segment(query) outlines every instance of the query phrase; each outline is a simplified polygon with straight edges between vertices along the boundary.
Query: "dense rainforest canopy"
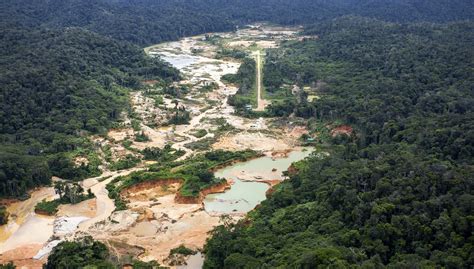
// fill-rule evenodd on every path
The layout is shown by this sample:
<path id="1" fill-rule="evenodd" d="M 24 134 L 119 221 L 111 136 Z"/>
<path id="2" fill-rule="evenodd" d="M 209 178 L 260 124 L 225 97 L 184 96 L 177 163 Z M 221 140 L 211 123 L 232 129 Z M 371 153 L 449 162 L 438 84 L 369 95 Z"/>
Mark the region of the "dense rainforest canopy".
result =
<path id="1" fill-rule="evenodd" d="M 474 12 L 474 8 L 470 0 L 416 0 L 412 1 L 402 0 L 339 0 L 333 1 L 319 0 L 212 0 L 53 0 L 5 0 L 0 3 L 0 12 L 1 22 L 8 25 L 15 24 L 31 27 L 41 26 L 50 28 L 79 27 L 107 36 L 141 45 L 148 45 L 185 36 L 189 36 L 201 33 L 233 30 L 235 26 L 258 21 L 267 21 L 284 24 L 306 25 L 338 17 L 342 15 L 357 15 L 377 18 L 389 21 L 400 22 L 421 21 L 444 22 L 448 21 L 472 19 Z"/>
<path id="2" fill-rule="evenodd" d="M 320 149 L 330 155 L 316 154 L 311 158 L 296 165 L 297 170 L 246 220 L 217 228 L 206 246 L 205 268 L 365 268 L 379 268 L 387 265 L 391 268 L 420 268 L 440 266 L 447 268 L 469 268 L 474 264 L 472 231 L 474 174 L 473 159 L 474 123 L 473 24 L 469 22 L 444 25 L 418 24 L 402 25 L 355 17 L 346 17 L 306 29 L 308 34 L 317 34 L 320 38 L 297 42 L 289 42 L 280 48 L 269 51 L 265 67 L 266 87 L 277 90 L 285 83 L 295 83 L 302 86 L 313 84 L 321 99 L 311 102 L 295 100 L 289 104 L 291 112 L 308 119 L 309 128 L 319 122 L 328 123 L 338 120 L 353 127 L 354 134 L 335 136 Z"/>
<path id="3" fill-rule="evenodd" d="M 469 163 L 474 156 L 473 118 L 472 107 L 474 103 L 474 79 L 472 67 L 474 57 L 472 53 L 474 40 L 472 23 L 456 23 L 445 25 L 414 24 L 406 25 L 391 24 L 357 17 L 345 17 L 307 30 L 306 34 L 319 35 L 320 39 L 301 42 L 288 42 L 279 49 L 268 52 L 265 68 L 265 85 L 267 89 L 279 89 L 284 83 L 295 83 L 301 86 L 311 85 L 318 95 L 324 98 L 314 102 L 286 103 L 290 112 L 302 117 L 323 120 L 344 119 L 345 122 L 358 128 L 358 137 L 357 142 L 360 146 L 393 141 L 414 144 L 420 150 L 424 150 L 428 153 L 445 156 L 450 159 Z"/>
<path id="4" fill-rule="evenodd" d="M 85 237 L 73 242 L 62 242 L 57 245 L 49 256 L 48 261 L 43 267 L 47 269 L 64 268 L 97 268 L 106 269 L 121 268 L 125 266 L 131 266 L 138 269 L 156 269 L 167 268 L 165 267 L 161 267 L 156 261 L 144 262 L 128 257 L 117 257 L 111 254 L 107 246 L 101 242 L 95 241 L 90 237 Z"/>

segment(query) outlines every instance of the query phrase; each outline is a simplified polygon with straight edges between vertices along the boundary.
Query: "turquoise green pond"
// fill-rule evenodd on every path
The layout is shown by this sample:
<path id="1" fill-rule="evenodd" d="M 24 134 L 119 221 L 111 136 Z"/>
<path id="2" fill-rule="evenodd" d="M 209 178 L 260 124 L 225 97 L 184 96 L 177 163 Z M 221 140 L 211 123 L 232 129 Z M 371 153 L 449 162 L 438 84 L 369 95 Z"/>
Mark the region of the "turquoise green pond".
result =
<path id="1" fill-rule="evenodd" d="M 267 183 L 257 182 L 260 180 L 283 180 L 282 172 L 287 170 L 293 162 L 299 161 L 307 157 L 312 153 L 312 149 L 307 148 L 293 151 L 285 158 L 274 158 L 266 156 L 251 160 L 246 162 L 240 163 L 221 169 L 215 172 L 216 177 L 231 179 L 235 182 L 229 190 L 224 193 L 209 194 L 204 201 L 205 210 L 210 213 L 219 214 L 245 213 L 253 209 L 264 200 L 266 199 L 266 192 L 270 187 Z"/>

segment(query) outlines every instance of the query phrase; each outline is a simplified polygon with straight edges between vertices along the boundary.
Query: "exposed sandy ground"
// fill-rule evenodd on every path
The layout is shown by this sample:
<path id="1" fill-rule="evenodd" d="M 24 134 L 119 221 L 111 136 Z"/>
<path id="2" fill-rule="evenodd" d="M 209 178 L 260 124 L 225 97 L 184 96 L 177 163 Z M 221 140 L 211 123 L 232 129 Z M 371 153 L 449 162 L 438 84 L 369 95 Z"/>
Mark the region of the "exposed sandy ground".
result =
<path id="1" fill-rule="evenodd" d="M 146 249 L 145 254 L 140 258 L 144 260 L 156 260 L 163 262 L 168 256 L 170 250 L 183 244 L 194 249 L 202 248 L 208 235 L 207 234 L 213 227 L 219 224 L 219 217 L 211 217 L 208 213 L 204 211 L 202 204 L 177 204 L 174 199 L 174 193 L 157 198 L 154 194 L 155 201 L 151 202 L 136 201 L 129 204 L 131 211 L 138 212 L 143 211 L 144 207 L 148 211 L 152 211 L 152 217 L 149 216 L 138 223 L 138 215 L 135 219 L 128 217 L 129 221 L 121 221 L 121 227 L 114 227 L 110 225 L 96 234 L 92 231 L 93 236 L 100 240 L 114 240 L 124 242 L 131 245 L 137 245 Z"/>
<path id="2" fill-rule="evenodd" d="M 148 148 L 153 147 L 163 148 L 167 143 L 172 141 L 174 140 L 174 136 L 173 132 L 168 131 L 168 130 L 151 128 L 145 125 L 141 126 L 143 132 L 149 139 L 149 141 L 143 142 L 138 142 L 134 141 L 132 145 L 132 147 L 136 149 L 143 150 L 148 147 Z"/>
<path id="3" fill-rule="evenodd" d="M 34 212 L 34 208 L 36 204 L 44 199 L 52 199 L 55 195 L 53 188 L 40 188 L 30 193 L 31 197 L 24 201 L 14 202 L 7 206 L 7 209 L 10 214 L 10 222 L 6 225 L 0 226 L 0 253 L 8 249 L 16 248 L 21 243 L 19 238 L 22 237 L 23 232 L 19 229 L 26 224 L 31 223 L 33 224 L 37 221 L 41 223 L 47 222 L 42 218 L 37 216 Z M 42 235 L 36 234 L 34 236 L 40 236 Z"/>
<path id="4" fill-rule="evenodd" d="M 87 165 L 89 164 L 89 160 L 86 157 L 82 156 L 77 156 L 73 161 L 76 167 L 78 167 L 82 165 Z"/>
<path id="5" fill-rule="evenodd" d="M 96 196 L 97 213 L 94 217 L 80 224 L 78 230 L 84 232 L 97 223 L 103 221 L 107 220 L 107 219 L 115 209 L 114 203 L 108 196 L 108 192 L 105 186 L 118 176 L 124 176 L 129 174 L 135 171 L 139 171 L 145 169 L 139 166 L 131 169 L 113 172 L 109 172 L 104 174 L 100 177 L 92 178 L 84 181 L 84 185 L 91 189 L 92 193 Z M 105 180 L 99 182 L 97 180 L 105 176 L 111 176 Z"/>
<path id="6" fill-rule="evenodd" d="M 135 91 L 130 94 L 131 98 L 131 104 L 133 109 L 141 119 L 143 123 L 147 125 L 162 124 L 167 121 L 167 111 L 155 105 L 155 100 L 151 98 L 144 96 L 143 91 Z M 170 107 L 174 107 L 174 104 L 165 104 Z"/>
<path id="7" fill-rule="evenodd" d="M 309 133 L 306 127 L 302 126 L 294 126 L 296 127 L 288 128 L 286 130 L 287 137 L 290 137 L 295 139 L 299 139 L 303 134 L 307 134 Z"/>
<path id="8" fill-rule="evenodd" d="M 232 41 L 226 44 L 229 47 L 240 47 L 247 48 L 254 44 L 255 44 L 259 47 L 264 48 L 274 48 L 278 47 L 278 45 L 276 41 Z"/>
<path id="9" fill-rule="evenodd" d="M 121 129 L 112 129 L 108 132 L 107 136 L 117 142 L 118 142 L 122 141 L 126 139 L 133 138 L 134 136 L 134 132 L 132 128 L 125 128 Z"/>
<path id="10" fill-rule="evenodd" d="M 238 72 L 239 63 L 208 58 L 212 53 L 196 55 L 192 53 L 193 49 L 212 51 L 216 48 L 201 42 L 202 36 L 197 36 L 157 46 L 146 51 L 152 54 L 163 55 L 177 64 L 185 79 L 182 83 L 197 85 L 202 81 L 213 80 L 220 88 L 203 96 L 197 94 L 198 87 L 192 87 L 189 96 L 200 96 L 189 102 L 184 98 L 178 100 L 193 116 L 189 124 L 176 126 L 171 129 L 161 130 L 157 128 L 141 127 L 152 140 L 144 143 L 140 148 L 158 142 L 174 142 L 173 148 L 185 150 L 186 154 L 181 159 L 191 156 L 194 152 L 184 147 L 185 144 L 203 139 L 194 137 L 192 133 L 197 129 L 214 130 L 217 126 L 209 123 L 208 119 L 224 118 L 230 124 L 236 128 L 236 132 L 231 132 L 223 136 L 213 145 L 213 149 L 241 150 L 246 148 L 272 152 L 277 151 L 286 152 L 294 147 L 297 139 L 305 132 L 304 128 L 289 128 L 271 127 L 268 119 L 246 119 L 233 115 L 234 109 L 227 104 L 227 98 L 236 92 L 237 88 L 224 85 L 220 79 L 223 74 Z M 219 223 L 219 216 L 212 216 L 203 210 L 203 204 L 176 204 L 175 197 L 179 184 L 173 184 L 166 188 L 161 186 L 149 187 L 145 190 L 138 189 L 126 196 L 129 209 L 112 214 L 113 221 L 106 220 L 87 230 L 97 239 L 118 241 L 145 248 L 145 253 L 139 257 L 143 260 L 157 260 L 164 263 L 171 249 L 183 244 L 192 248 L 202 248 L 210 230 Z M 266 33 L 261 30 L 245 29 L 229 36 L 244 39 L 250 36 L 256 39 L 257 45 L 263 48 L 277 47 L 279 38 L 283 39 L 294 35 L 296 31 L 285 28 L 272 28 Z M 261 181 L 274 186 L 281 178 L 281 171 L 264 171 L 266 177 Z M 137 95 L 135 102 L 141 106 L 148 106 L 150 102 Z M 233 40 L 232 45 L 250 45 L 255 41 Z M 215 100 L 217 104 L 201 112 L 207 100 Z M 239 175 L 250 180 L 259 181 L 260 175 Z M 154 110 L 149 108 L 134 110 L 143 114 Z M 264 34 L 276 36 L 275 40 L 265 40 Z M 174 106 L 171 101 L 165 98 L 167 106 Z M 139 144 L 134 142 L 132 146 L 138 148 Z M 212 132 L 204 137 L 212 137 Z M 260 104 L 265 105 L 263 99 Z M 183 141 L 177 142 L 178 138 Z"/>
<path id="11" fill-rule="evenodd" d="M 331 136 L 334 137 L 338 135 L 345 135 L 350 136 L 352 134 L 353 130 L 354 129 L 350 126 L 346 125 L 341 125 L 331 130 Z"/>
<path id="12" fill-rule="evenodd" d="M 270 48 L 274 48 L 278 47 L 278 44 L 274 41 L 258 41 L 256 42 L 257 46 L 261 47 L 265 49 Z"/>
<path id="13" fill-rule="evenodd" d="M 125 199 L 130 201 L 130 203 L 138 202 L 151 201 L 156 199 L 162 196 L 175 193 L 182 184 L 178 183 L 174 183 L 166 186 L 159 186 L 148 188 L 147 189 L 134 191 L 134 190 L 127 191 L 127 194 L 123 196 Z"/>
<path id="14" fill-rule="evenodd" d="M 254 43 L 256 42 L 252 41 L 247 41 L 243 40 L 245 41 L 232 41 L 228 43 L 227 42 L 227 46 L 232 47 L 244 47 L 246 48 L 250 46 Z"/>
<path id="15" fill-rule="evenodd" d="M 165 263 L 171 249 L 175 248 L 182 244 L 194 249 L 202 248 L 208 236 L 208 232 L 219 223 L 220 217 L 211 215 L 205 211 L 203 204 L 182 204 L 176 202 L 175 195 L 182 183 L 171 180 L 165 183 L 164 181 L 149 182 L 129 188 L 121 193 L 122 197 L 128 201 L 128 209 L 114 212 L 109 219 L 97 223 L 84 232 L 91 235 L 95 238 L 105 242 L 110 240 L 144 248 L 145 253 L 139 257 L 143 260 L 157 260 L 161 263 Z"/>
<path id="16" fill-rule="evenodd" d="M 21 247 L 24 245 L 35 244 L 44 244 L 50 237 L 53 233 L 53 227 L 54 217 L 41 216 L 31 213 L 25 220 L 18 228 L 0 247 L 0 253 Z"/>
<path id="17" fill-rule="evenodd" d="M 95 198 L 87 200 L 81 202 L 77 204 L 70 204 L 60 205 L 56 214 L 58 216 L 64 216 L 71 217 L 82 216 L 90 218 L 96 216 L 97 210 L 97 202 Z"/>
<path id="18" fill-rule="evenodd" d="M 278 171 L 278 170 L 273 171 L 269 169 L 268 171 L 260 171 L 252 173 L 250 173 L 247 171 L 243 171 L 237 172 L 237 171 L 232 175 L 243 181 L 247 181 L 260 182 L 266 183 L 272 186 L 280 182 L 283 180 L 282 171 Z"/>
<path id="19" fill-rule="evenodd" d="M 259 151 L 277 151 L 290 149 L 294 146 L 290 144 L 281 139 L 270 137 L 266 134 L 258 132 L 242 132 L 229 136 L 223 137 L 213 145 L 213 149 L 236 150 L 251 149 Z"/>
<path id="20" fill-rule="evenodd" d="M 113 201 L 109 198 L 105 188 L 106 184 L 118 176 L 125 175 L 143 169 L 141 166 L 132 169 L 115 172 L 107 172 L 99 177 L 87 179 L 82 182 L 84 188 L 91 188 L 91 191 L 96 195 L 96 199 L 87 200 L 75 205 L 61 205 L 57 217 L 39 216 L 33 212 L 36 204 L 43 199 L 50 199 L 55 196 L 53 188 L 41 188 L 31 193 L 31 198 L 27 200 L 11 204 L 8 209 L 15 218 L 16 215 L 15 221 L 10 221 L 8 225 L 2 226 L 2 237 L 5 239 L 0 246 L 0 253 L 6 254 L 0 257 L 0 261 L 12 261 L 20 267 L 26 264 L 31 264 L 38 267 L 28 267 L 31 268 L 41 268 L 41 264 L 45 260 L 30 260 L 45 244 L 50 239 L 53 234 L 53 224 L 55 220 L 61 216 L 76 217 L 90 217 L 90 219 L 80 224 L 78 230 L 86 230 L 98 222 L 106 220 L 115 208 Z M 101 182 L 97 180 L 106 176 L 111 177 Z M 28 252 L 23 252 L 24 248 Z"/>
<path id="21" fill-rule="evenodd" d="M 157 260 L 163 263 L 169 255 L 170 250 L 183 244 L 194 249 L 203 247 L 209 231 L 219 223 L 219 217 L 213 217 L 203 210 L 203 204 L 178 204 L 175 200 L 175 194 L 181 183 L 171 183 L 165 186 L 158 182 L 155 187 L 151 185 L 129 189 L 121 194 L 129 201 L 128 210 L 114 212 L 109 219 L 97 223 L 87 229 L 80 229 L 84 232 L 101 241 L 115 241 L 144 248 L 146 252 L 140 258 L 144 260 Z"/>
<path id="22" fill-rule="evenodd" d="M 38 269 L 42 268 L 42 264 L 46 262 L 45 260 L 37 260 L 33 258 L 36 254 L 41 248 L 43 244 L 30 244 L 26 245 L 23 245 L 20 247 L 0 254 L 0 264 L 4 264 L 14 260 L 15 265 L 20 269 L 26 268 L 33 269 Z"/>

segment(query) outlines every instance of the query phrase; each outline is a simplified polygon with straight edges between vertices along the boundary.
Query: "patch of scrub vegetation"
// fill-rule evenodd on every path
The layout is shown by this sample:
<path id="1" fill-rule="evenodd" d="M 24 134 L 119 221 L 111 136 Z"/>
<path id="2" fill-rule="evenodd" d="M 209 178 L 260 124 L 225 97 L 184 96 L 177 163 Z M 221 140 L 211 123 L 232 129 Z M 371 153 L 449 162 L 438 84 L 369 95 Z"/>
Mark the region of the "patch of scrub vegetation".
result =
<path id="1" fill-rule="evenodd" d="M 308 134 L 303 134 L 300 139 L 301 139 L 303 143 L 307 143 L 312 144 L 314 141 L 318 145 L 329 145 L 336 141 L 334 139 L 341 139 L 338 137 L 333 137 L 331 134 L 331 129 L 335 127 L 343 124 L 343 122 L 339 120 L 333 121 L 324 121 L 316 119 L 311 119 L 306 120 L 306 125 L 309 132 Z"/>
<path id="2" fill-rule="evenodd" d="M 136 119 L 132 119 L 131 121 L 131 125 L 134 131 L 137 132 L 141 131 L 141 123 L 140 121 Z"/>
<path id="3" fill-rule="evenodd" d="M 160 266 L 160 264 L 156 261 L 152 261 L 146 262 L 138 260 L 133 259 L 131 263 L 132 268 L 143 269 L 166 269 L 170 268 L 166 266 Z"/>
<path id="4" fill-rule="evenodd" d="M 225 124 L 220 124 L 214 132 L 216 140 L 220 135 L 221 135 L 226 132 L 230 132 L 236 130 L 236 128 L 232 125 L 227 122 L 223 123 Z"/>
<path id="5" fill-rule="evenodd" d="M 144 161 L 145 160 L 161 162 L 171 162 L 177 159 L 185 154 L 185 150 L 177 150 L 172 148 L 170 144 L 166 144 L 162 149 L 156 147 L 146 148 L 142 151 Z"/>
<path id="6" fill-rule="evenodd" d="M 145 142 L 150 141 L 150 139 L 142 130 L 141 132 L 135 133 L 135 141 L 138 142 Z"/>
<path id="7" fill-rule="evenodd" d="M 242 50 L 237 49 L 233 48 L 228 48 L 222 47 L 217 51 L 216 56 L 217 59 L 223 59 L 232 58 L 234 59 L 241 60 L 245 59 L 248 55 L 248 53 Z"/>
<path id="8" fill-rule="evenodd" d="M 196 132 L 192 134 L 194 136 L 198 138 L 205 138 L 185 144 L 184 146 L 194 151 L 206 151 L 211 149 L 213 144 L 224 134 L 236 130 L 236 128 L 227 122 L 226 118 L 213 118 L 211 119 L 207 118 L 205 119 L 201 119 L 201 122 L 206 122 L 217 126 L 217 128 L 209 131 L 214 135 L 209 137 L 205 137 L 208 132 L 206 130 L 200 129 Z"/>
<path id="9" fill-rule="evenodd" d="M 222 125 L 227 123 L 227 121 L 224 117 L 214 118 L 204 117 L 199 121 L 202 123 L 208 123 L 214 125 Z"/>
<path id="10" fill-rule="evenodd" d="M 197 138 L 201 138 L 207 135 L 209 133 L 204 129 L 198 129 L 196 130 L 191 134 Z"/>
<path id="11" fill-rule="evenodd" d="M 70 148 L 69 152 L 63 152 L 49 155 L 47 159 L 47 164 L 51 173 L 56 176 L 71 180 L 80 180 L 92 176 L 98 176 L 101 172 L 99 168 L 101 161 L 92 142 L 87 138 L 78 137 L 80 138 L 75 138 L 65 139 L 63 142 L 65 146 L 70 143 L 74 143 L 76 146 Z M 13 168 L 11 171 L 15 171 Z"/>
<path id="12" fill-rule="evenodd" d="M 47 215 L 54 215 L 57 211 L 60 204 L 61 206 L 62 202 L 57 199 L 54 200 L 50 201 L 48 201 L 44 200 L 38 203 L 35 207 L 35 212 Z"/>
<path id="13" fill-rule="evenodd" d="M 206 151 L 211 149 L 213 144 L 225 133 L 227 133 L 235 130 L 235 127 L 226 122 L 224 124 L 220 125 L 213 132 L 212 130 L 213 135 L 212 137 L 208 137 L 192 142 L 185 144 L 184 146 L 194 151 Z"/>
<path id="14" fill-rule="evenodd" d="M 216 141 L 216 138 L 214 137 L 209 137 L 188 143 L 184 145 L 185 147 L 190 149 L 194 151 L 205 151 L 211 149 L 212 143 L 213 145 Z"/>
<path id="15" fill-rule="evenodd" d="M 162 95 L 150 95 L 146 96 L 149 97 L 153 99 L 154 101 L 154 105 L 157 107 L 159 107 L 164 104 L 164 99 Z"/>
<path id="16" fill-rule="evenodd" d="M 75 241 L 65 241 L 60 243 L 54 248 L 48 258 L 48 262 L 44 265 L 44 269 L 66 268 L 96 268 L 107 269 L 122 268 L 127 264 L 132 266 L 133 268 L 148 269 L 159 269 L 166 268 L 160 266 L 157 261 L 144 262 L 126 257 L 125 262 L 123 257 L 116 257 L 112 254 L 104 243 L 94 240 L 92 237 L 88 236 Z"/>
<path id="17" fill-rule="evenodd" d="M 136 156 L 131 154 L 127 154 L 124 158 L 112 163 L 109 165 L 109 169 L 113 171 L 128 169 L 133 167 L 137 165 L 141 160 L 140 158 Z"/>
<path id="18" fill-rule="evenodd" d="M 193 255 L 197 253 L 197 251 L 191 249 L 186 247 L 187 246 L 181 245 L 178 247 L 174 248 L 170 250 L 170 255 L 178 254 L 182 255 L 187 256 Z"/>
<path id="19" fill-rule="evenodd" d="M 104 181 L 112 176 L 103 176 L 105 177 L 101 177 L 96 180 L 99 182 L 100 182 Z"/>
<path id="20" fill-rule="evenodd" d="M 175 125 L 188 124 L 191 119 L 191 116 L 189 111 L 185 111 L 187 110 L 183 107 L 178 107 L 180 108 L 174 108 L 172 111 L 172 115 L 168 122 L 169 125 Z"/>
<path id="21" fill-rule="evenodd" d="M 0 264 L 0 269 L 15 269 L 16 267 L 13 262 L 9 262 L 5 264 Z"/>
<path id="22" fill-rule="evenodd" d="M 44 200 L 38 203 L 35 207 L 35 212 L 38 213 L 50 215 L 54 215 L 57 211 L 60 204 L 76 204 L 85 200 L 90 199 L 95 197 L 93 193 L 89 190 L 85 194 L 83 188 L 77 183 L 72 183 L 55 182 L 54 187 L 55 191 L 59 196 L 61 198 L 50 201 Z"/>
<path id="23" fill-rule="evenodd" d="M 212 92 L 213 91 L 219 88 L 218 84 L 214 82 L 210 82 L 210 83 L 204 85 L 199 88 L 199 92 L 204 93 Z"/>
<path id="24" fill-rule="evenodd" d="M 7 223 L 8 222 L 9 214 L 6 207 L 4 206 L 0 206 L 0 225 L 3 225 Z"/>
<path id="25" fill-rule="evenodd" d="M 164 93 L 166 97 L 171 99 L 174 98 L 183 98 L 187 94 L 190 92 L 190 87 L 187 85 L 180 84 L 180 85 L 173 84 L 168 86 L 163 89 L 163 95 Z"/>
<path id="26" fill-rule="evenodd" d="M 102 162 L 91 140 L 86 138 L 81 138 L 82 141 L 79 147 L 72 151 L 67 153 L 55 156 L 50 159 L 50 163 L 54 168 L 51 169 L 56 172 L 53 174 L 59 177 L 74 180 L 80 180 L 89 177 L 99 176 L 102 173 L 99 167 L 102 163 Z M 69 160 L 73 163 L 73 167 L 63 163 Z"/>
<path id="27" fill-rule="evenodd" d="M 239 87 L 238 92 L 234 95 L 229 97 L 228 101 L 229 105 L 235 106 L 237 110 L 245 110 L 247 105 L 251 105 L 256 108 L 257 102 L 256 79 L 256 61 L 250 58 L 245 58 L 238 71 L 236 74 L 227 74 L 222 76 L 222 80 L 227 83 L 234 84 Z"/>
<path id="28" fill-rule="evenodd" d="M 121 210 L 126 209 L 126 202 L 121 199 L 120 192 L 125 189 L 136 184 L 149 181 L 174 179 L 183 181 L 183 184 L 179 191 L 182 197 L 198 197 L 201 191 L 207 188 L 224 182 L 225 180 L 220 178 L 216 178 L 213 173 L 213 169 L 226 164 L 236 161 L 244 161 L 259 155 L 258 153 L 252 150 L 239 151 L 235 152 L 225 151 L 218 150 L 201 154 L 183 161 L 169 162 L 161 163 L 151 166 L 148 171 L 142 171 L 134 172 L 126 176 L 116 178 L 110 183 L 106 187 L 109 192 L 109 198 L 114 199 L 117 210 Z"/>
<path id="29" fill-rule="evenodd" d="M 125 149 L 132 150 L 131 145 L 134 143 L 128 139 L 126 139 L 122 141 L 122 145 Z"/>
<path id="30" fill-rule="evenodd" d="M 198 251 L 193 250 L 183 245 L 182 245 L 170 250 L 170 253 L 166 260 L 170 266 L 173 266 L 186 264 L 186 257 L 192 255 L 194 255 L 198 253 Z"/>
<path id="31" fill-rule="evenodd" d="M 212 45 L 218 46 L 222 46 L 223 43 L 225 43 L 225 39 L 221 35 L 217 34 L 206 34 L 204 38 L 204 41 L 207 42 Z"/>
<path id="32" fill-rule="evenodd" d="M 205 117 L 200 120 L 201 123 L 207 123 L 212 125 L 216 125 L 217 127 L 218 128 L 211 132 L 215 133 L 214 134 L 214 137 L 217 139 L 219 135 L 223 134 L 222 133 L 235 130 L 235 127 L 227 122 L 226 118 L 222 117 L 216 118 L 209 118 Z"/>

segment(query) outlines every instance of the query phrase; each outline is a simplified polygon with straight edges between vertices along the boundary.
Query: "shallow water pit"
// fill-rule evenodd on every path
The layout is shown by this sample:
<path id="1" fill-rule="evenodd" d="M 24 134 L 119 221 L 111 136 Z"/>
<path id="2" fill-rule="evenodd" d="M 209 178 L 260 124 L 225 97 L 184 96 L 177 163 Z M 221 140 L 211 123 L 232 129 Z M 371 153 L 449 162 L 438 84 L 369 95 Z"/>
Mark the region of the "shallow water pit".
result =
<path id="1" fill-rule="evenodd" d="M 288 169 L 293 162 L 299 161 L 307 157 L 312 153 L 312 149 L 308 148 L 303 148 L 290 152 L 286 157 L 278 158 L 267 156 L 262 157 L 245 162 L 236 164 L 219 170 L 215 172 L 215 176 L 223 178 L 235 181 L 230 190 L 223 193 L 218 193 L 207 195 L 204 201 L 205 210 L 213 215 L 226 214 L 240 214 L 245 213 L 253 209 L 264 200 L 266 199 L 266 193 L 270 186 L 270 181 L 274 181 L 283 180 L 282 172 Z"/>

